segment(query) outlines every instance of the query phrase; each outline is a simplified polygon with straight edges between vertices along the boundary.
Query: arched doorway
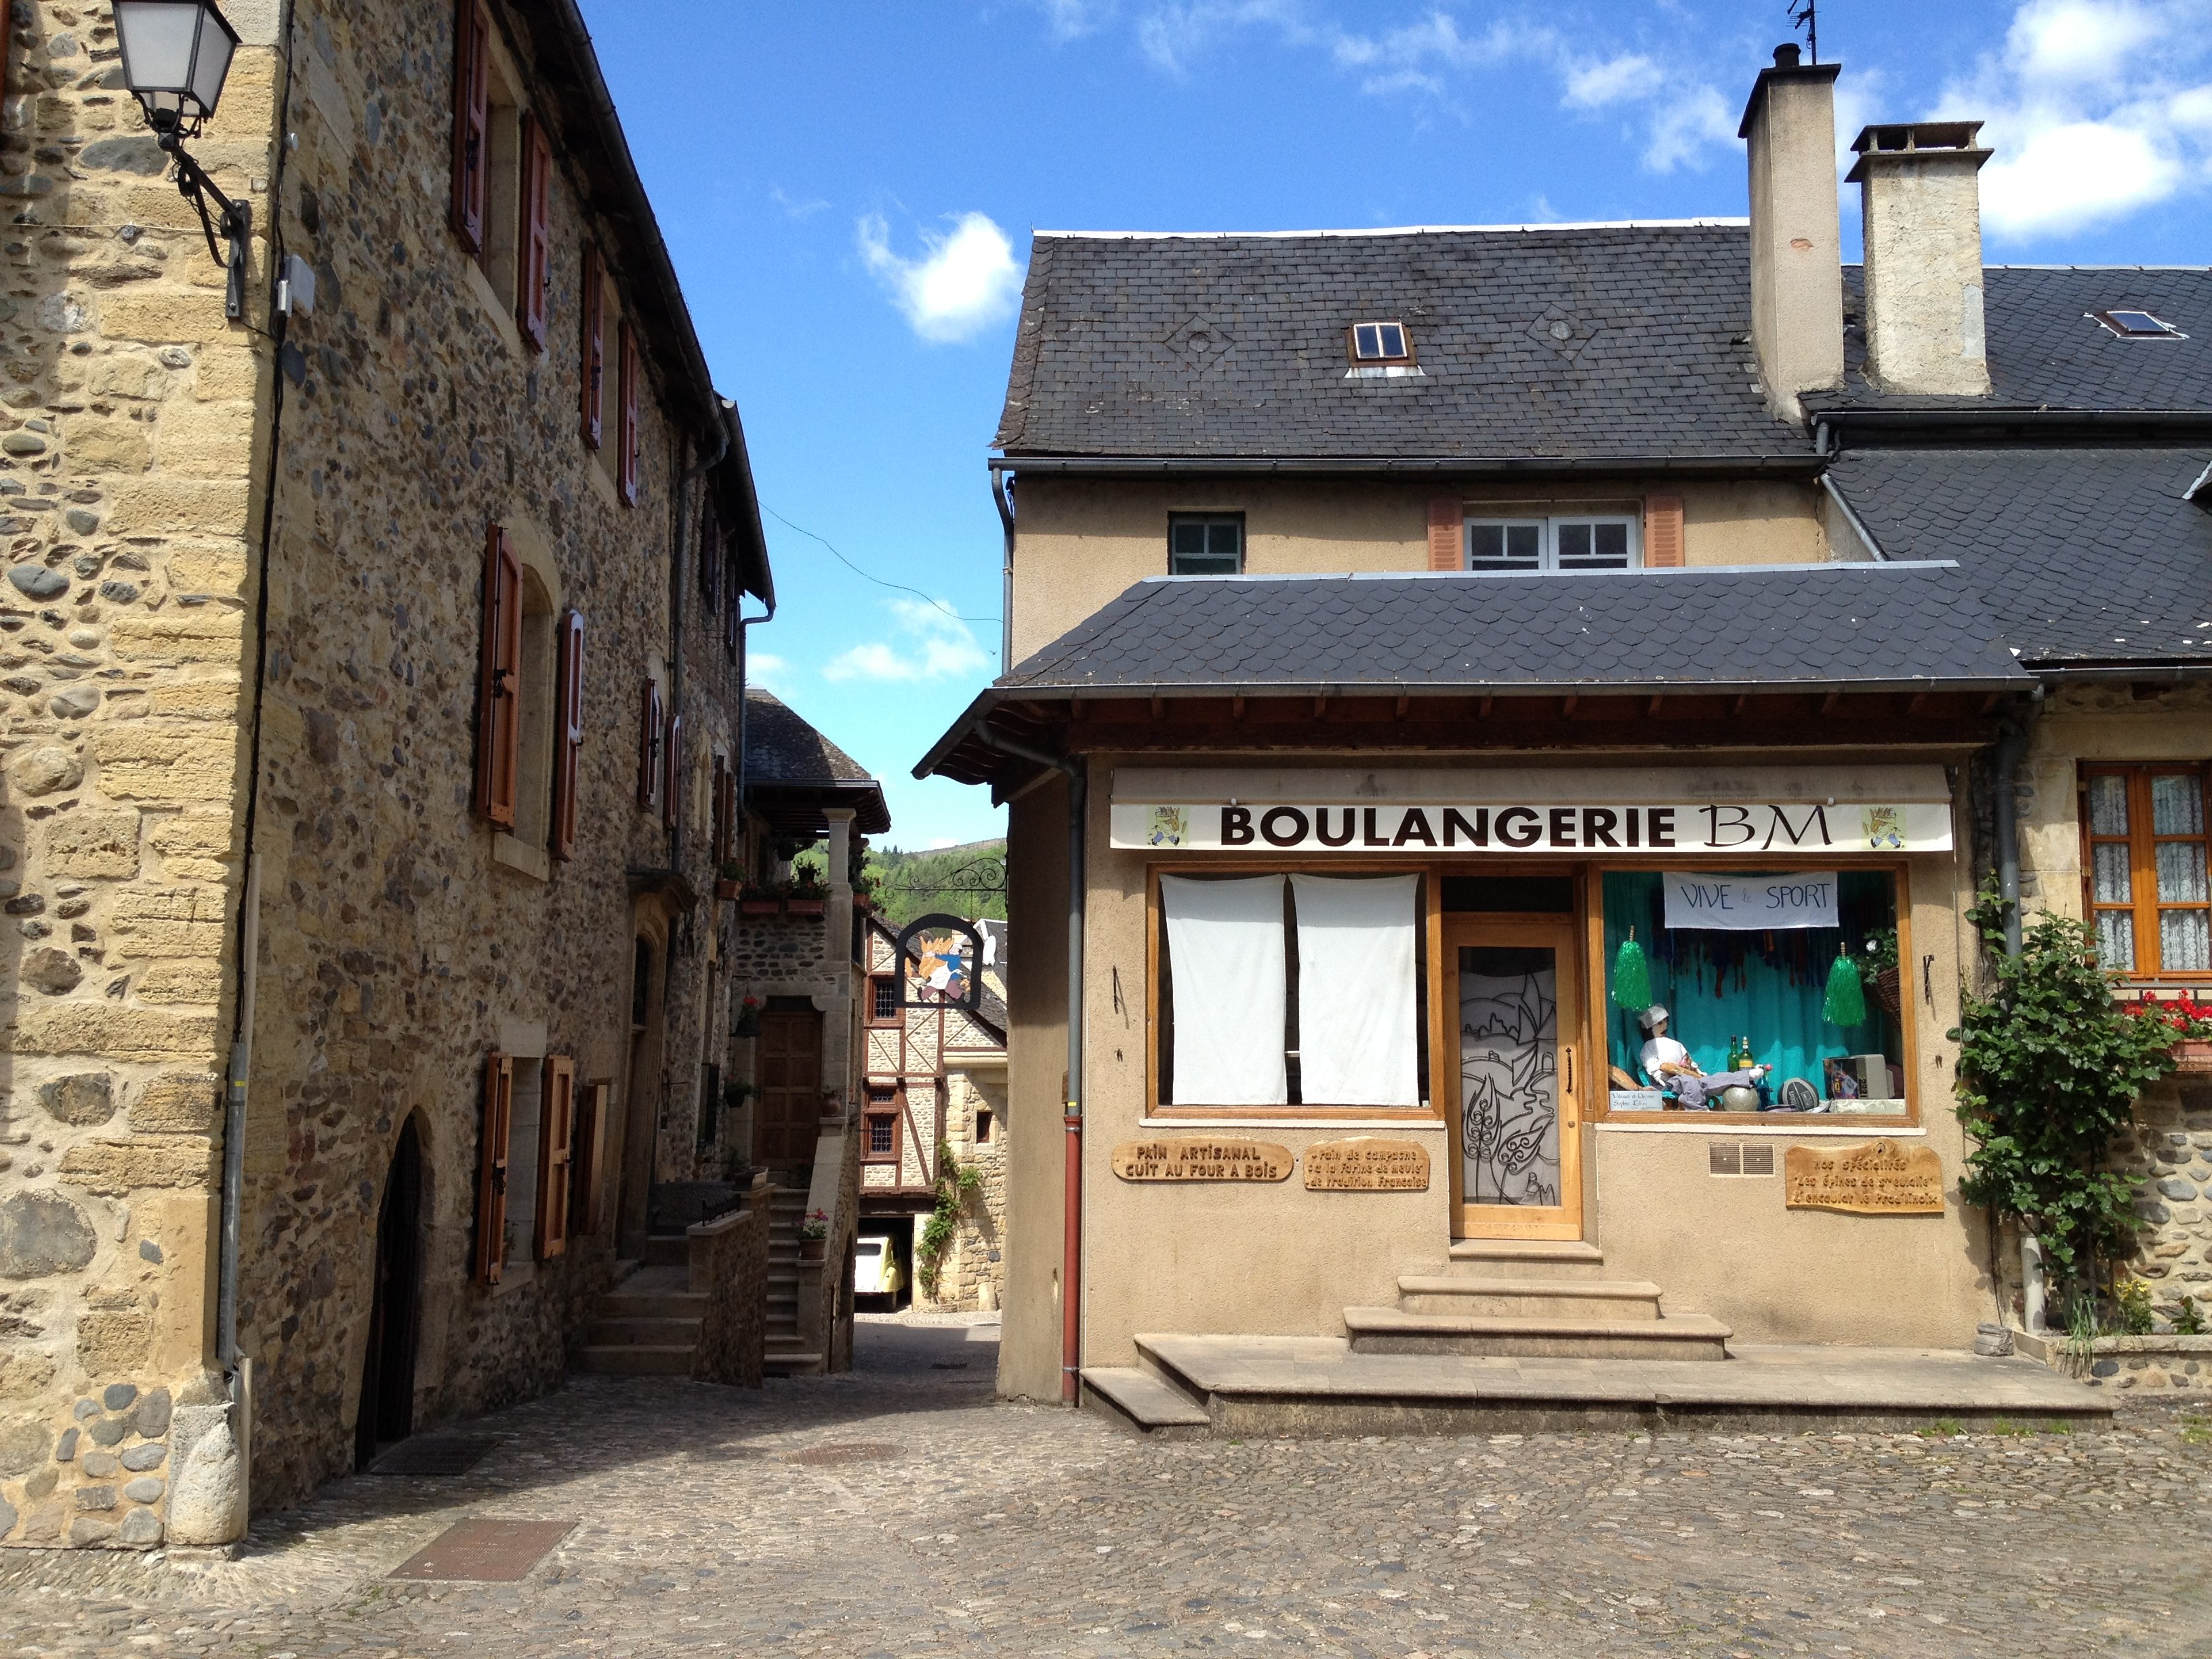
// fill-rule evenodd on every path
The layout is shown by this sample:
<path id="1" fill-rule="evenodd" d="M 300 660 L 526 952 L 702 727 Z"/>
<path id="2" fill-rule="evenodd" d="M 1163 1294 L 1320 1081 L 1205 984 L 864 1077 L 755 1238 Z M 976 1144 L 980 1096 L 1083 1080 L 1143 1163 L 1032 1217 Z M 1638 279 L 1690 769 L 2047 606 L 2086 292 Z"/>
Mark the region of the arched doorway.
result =
<path id="1" fill-rule="evenodd" d="M 419 1270 L 422 1170 L 419 1138 L 411 1115 L 402 1127 L 388 1176 L 378 1224 L 373 1303 L 356 1425 L 356 1468 L 366 1468 L 381 1448 L 411 1434 Z"/>

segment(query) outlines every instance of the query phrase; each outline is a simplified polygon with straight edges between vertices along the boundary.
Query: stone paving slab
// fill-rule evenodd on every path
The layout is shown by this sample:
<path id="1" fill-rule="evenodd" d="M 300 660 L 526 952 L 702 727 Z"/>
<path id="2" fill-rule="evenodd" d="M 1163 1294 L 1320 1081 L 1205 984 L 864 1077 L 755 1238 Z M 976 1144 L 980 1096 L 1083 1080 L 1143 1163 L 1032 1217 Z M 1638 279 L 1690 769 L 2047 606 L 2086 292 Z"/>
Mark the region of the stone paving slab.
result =
<path id="1" fill-rule="evenodd" d="M 2203 1658 L 2212 1625 L 2212 1417 L 2129 1396 L 2112 1428 L 1958 1433 L 1933 1422 L 1904 1433 L 1561 1433 L 1154 1443 L 1084 1413 L 992 1401 L 993 1343 L 967 1329 L 863 1322 L 854 1373 L 732 1389 L 678 1379 L 592 1378 L 465 1425 L 501 1443 L 465 1477 L 338 1480 L 289 1514 L 260 1516 L 243 1559 L 205 1563 L 137 1554 L 0 1553 L 0 1659 L 149 1654 L 179 1659 L 436 1659 L 549 1656 L 1107 1659 L 1275 1651 L 1346 1659 L 1944 1659 Z M 459 1520 L 561 1521 L 582 1521 L 519 1583 L 409 1583 L 383 1577 Z"/>

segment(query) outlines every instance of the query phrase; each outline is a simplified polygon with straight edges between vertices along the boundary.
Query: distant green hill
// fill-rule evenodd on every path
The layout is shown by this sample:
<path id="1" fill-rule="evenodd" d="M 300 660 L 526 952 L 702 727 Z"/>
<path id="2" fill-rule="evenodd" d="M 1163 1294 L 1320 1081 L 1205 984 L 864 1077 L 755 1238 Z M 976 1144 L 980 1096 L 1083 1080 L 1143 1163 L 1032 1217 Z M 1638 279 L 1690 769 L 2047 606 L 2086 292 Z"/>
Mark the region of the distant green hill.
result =
<path id="1" fill-rule="evenodd" d="M 970 919 L 1005 919 L 1007 914 L 1004 888 L 1005 840 L 996 839 L 925 851 L 870 848 L 866 869 L 873 882 L 887 921 L 897 928 L 921 915 L 940 912 Z M 819 848 L 801 854 L 796 863 L 822 868 L 823 853 Z M 992 884 L 992 890 L 976 890 L 986 880 Z"/>

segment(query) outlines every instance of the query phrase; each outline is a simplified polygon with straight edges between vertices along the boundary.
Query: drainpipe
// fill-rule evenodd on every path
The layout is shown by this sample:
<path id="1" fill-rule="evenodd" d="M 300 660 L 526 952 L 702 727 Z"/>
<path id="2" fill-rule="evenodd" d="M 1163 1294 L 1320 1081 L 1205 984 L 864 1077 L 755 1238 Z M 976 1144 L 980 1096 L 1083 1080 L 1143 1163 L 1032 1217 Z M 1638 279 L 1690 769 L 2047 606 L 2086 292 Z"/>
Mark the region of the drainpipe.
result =
<path id="1" fill-rule="evenodd" d="M 1012 592 L 1016 523 L 1012 496 L 1014 484 L 1012 475 L 990 474 L 993 500 L 1002 525 L 1003 550 L 1002 562 L 1002 631 L 1000 672 L 1002 675 L 1011 671 Z"/>
<path id="2" fill-rule="evenodd" d="M 2043 693 L 2039 684 L 2027 708 L 2010 721 L 1996 747 L 1992 821 L 1994 851 L 2000 891 L 2006 957 L 2016 963 L 2022 952 L 2020 855 L 2016 792 L 2019 770 L 2029 746 L 2030 731 Z M 2019 1239 L 2023 1322 L 2028 1332 L 2040 1332 L 2046 1328 L 2047 1287 L 2039 1240 L 2023 1227 Z"/>
<path id="3" fill-rule="evenodd" d="M 1062 1401 L 1072 1405 L 1077 1401 L 1079 1380 L 1083 1099 L 1083 1030 L 1085 902 L 1085 822 L 1087 805 L 1087 773 L 1082 760 L 1054 757 L 1017 743 L 983 726 L 977 729 L 986 742 L 1006 754 L 1060 770 L 1067 776 L 1069 794 L 1068 852 L 1066 1073 L 1064 1123 L 1066 1133 L 1062 1298 Z"/>

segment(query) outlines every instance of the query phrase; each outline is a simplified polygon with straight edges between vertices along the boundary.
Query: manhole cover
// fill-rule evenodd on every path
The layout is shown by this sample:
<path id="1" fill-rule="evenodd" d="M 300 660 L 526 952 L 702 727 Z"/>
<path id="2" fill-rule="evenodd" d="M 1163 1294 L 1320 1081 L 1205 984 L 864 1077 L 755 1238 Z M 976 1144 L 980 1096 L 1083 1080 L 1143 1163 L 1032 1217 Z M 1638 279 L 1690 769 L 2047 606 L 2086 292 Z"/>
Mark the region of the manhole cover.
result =
<path id="1" fill-rule="evenodd" d="M 888 1461 L 900 1455 L 901 1448 L 891 1443 L 828 1443 L 785 1455 L 784 1461 L 795 1464 L 825 1466 Z"/>
<path id="2" fill-rule="evenodd" d="M 473 1519 L 458 1522 L 387 1576 L 392 1579 L 508 1582 L 520 1581 L 574 1528 L 575 1522 L 529 1522 Z"/>
<path id="3" fill-rule="evenodd" d="M 375 1459 L 366 1472 L 380 1476 L 457 1476 L 466 1473 L 500 1443 L 496 1438 L 446 1436 L 420 1436 L 401 1442 Z"/>

